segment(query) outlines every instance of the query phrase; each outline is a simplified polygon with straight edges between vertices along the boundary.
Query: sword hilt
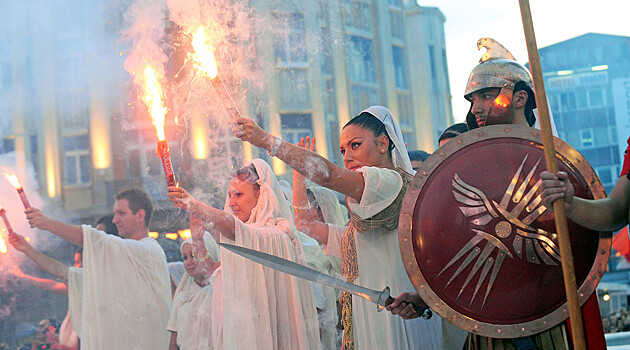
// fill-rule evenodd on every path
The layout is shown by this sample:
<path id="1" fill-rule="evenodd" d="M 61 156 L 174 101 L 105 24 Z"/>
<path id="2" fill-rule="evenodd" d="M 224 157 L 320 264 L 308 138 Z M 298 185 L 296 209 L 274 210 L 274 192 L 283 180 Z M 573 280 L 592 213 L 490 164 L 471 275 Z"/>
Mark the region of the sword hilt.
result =
<path id="1" fill-rule="evenodd" d="M 407 302 L 407 303 L 412 305 L 412 306 L 416 312 L 418 314 L 423 318 L 427 320 L 431 318 L 433 313 L 431 309 L 427 307 L 419 306 L 415 304 Z M 390 297 L 387 298 L 386 303 L 385 301 L 386 306 L 389 305 L 395 301 L 395 299 L 390 296 Z"/>

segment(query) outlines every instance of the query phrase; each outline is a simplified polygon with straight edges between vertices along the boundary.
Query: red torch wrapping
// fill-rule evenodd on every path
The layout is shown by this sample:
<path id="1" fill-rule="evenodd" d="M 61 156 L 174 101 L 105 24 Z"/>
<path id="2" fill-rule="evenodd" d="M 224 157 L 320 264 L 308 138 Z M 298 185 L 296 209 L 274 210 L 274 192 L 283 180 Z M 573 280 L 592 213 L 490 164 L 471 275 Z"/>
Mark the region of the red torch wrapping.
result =
<path id="1" fill-rule="evenodd" d="M 240 118 L 241 116 L 232 98 L 221 79 L 218 75 L 214 78 L 210 80 L 215 91 L 222 101 L 224 106 L 229 114 L 230 118 Z"/>
<path id="2" fill-rule="evenodd" d="M 17 191 L 23 204 L 26 210 L 27 209 L 31 207 L 27 197 L 23 189 L 23 187 L 19 186 L 21 187 L 16 188 Z"/>
<path id="3" fill-rule="evenodd" d="M 176 186 L 176 183 L 170 157 L 170 151 L 167 144 L 165 140 L 161 140 L 163 141 L 158 141 L 157 145 L 156 154 L 161 158 L 166 180 L 167 186 Z"/>
<path id="4" fill-rule="evenodd" d="M 1 210 L 0 208 L 0 215 L 1 215 L 7 230 L 9 233 L 13 233 L 12 227 L 11 226 L 6 215 L 6 210 L 2 208 Z"/>

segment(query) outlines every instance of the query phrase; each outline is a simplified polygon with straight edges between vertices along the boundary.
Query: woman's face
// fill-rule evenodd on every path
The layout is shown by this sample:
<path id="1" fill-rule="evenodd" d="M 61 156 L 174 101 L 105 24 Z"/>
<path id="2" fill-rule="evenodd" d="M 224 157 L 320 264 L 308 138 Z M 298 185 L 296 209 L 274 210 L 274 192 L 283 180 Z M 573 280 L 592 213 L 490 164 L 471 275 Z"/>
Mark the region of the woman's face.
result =
<path id="1" fill-rule="evenodd" d="M 240 180 L 237 176 L 229 181 L 228 190 L 229 206 L 237 218 L 243 222 L 247 222 L 251 215 L 252 210 L 256 206 L 260 192 L 258 186 L 248 182 Z"/>
<path id="2" fill-rule="evenodd" d="M 350 170 L 355 170 L 363 166 L 385 166 L 389 156 L 388 151 L 388 141 L 387 136 L 383 135 L 377 138 L 373 132 L 357 125 L 348 125 L 341 130 L 340 139 L 340 151 L 343 157 L 345 167 Z"/>
<path id="3" fill-rule="evenodd" d="M 197 266 L 198 268 L 198 263 L 193 259 L 192 252 L 192 244 L 184 244 L 182 247 L 182 255 L 185 269 L 188 274 L 193 278 L 197 276 L 199 272 Z"/>

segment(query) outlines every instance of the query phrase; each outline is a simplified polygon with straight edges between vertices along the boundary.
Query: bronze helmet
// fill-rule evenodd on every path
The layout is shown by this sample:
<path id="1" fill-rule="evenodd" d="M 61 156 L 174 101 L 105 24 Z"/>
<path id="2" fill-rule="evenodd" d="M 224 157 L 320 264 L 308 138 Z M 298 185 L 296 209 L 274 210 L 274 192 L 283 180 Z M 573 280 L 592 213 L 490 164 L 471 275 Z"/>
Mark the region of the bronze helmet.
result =
<path id="1" fill-rule="evenodd" d="M 477 46 L 480 51 L 483 46 L 488 51 L 479 59 L 480 64 L 473 69 L 470 75 L 467 83 L 464 98 L 469 99 L 470 94 L 485 88 L 501 88 L 501 95 L 508 96 L 511 102 L 512 93 L 517 83 L 521 82 L 525 84 L 529 97 L 535 106 L 532 78 L 528 69 L 520 63 L 516 62 L 513 56 L 503 45 L 491 38 L 482 38 L 477 41 Z M 474 116 L 469 108 L 469 110 L 466 120 L 470 130 L 478 127 Z M 530 126 L 534 124 L 534 116 L 527 116 Z"/>

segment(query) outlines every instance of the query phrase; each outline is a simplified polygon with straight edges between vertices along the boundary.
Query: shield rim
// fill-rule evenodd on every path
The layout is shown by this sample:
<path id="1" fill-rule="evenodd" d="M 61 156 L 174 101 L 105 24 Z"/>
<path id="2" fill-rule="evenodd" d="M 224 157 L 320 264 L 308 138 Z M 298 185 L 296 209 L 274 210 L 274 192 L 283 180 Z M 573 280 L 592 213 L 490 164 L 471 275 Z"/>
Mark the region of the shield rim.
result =
<path id="1" fill-rule="evenodd" d="M 403 263 L 409 277 L 416 290 L 429 307 L 444 319 L 456 326 L 469 332 L 492 338 L 516 338 L 536 334 L 556 326 L 569 317 L 567 302 L 544 316 L 533 321 L 511 324 L 495 324 L 479 321 L 460 313 L 441 300 L 428 284 L 418 265 L 413 248 L 412 229 L 413 216 L 418 198 L 424 185 L 439 165 L 454 153 L 465 147 L 485 140 L 509 138 L 523 139 L 542 145 L 541 131 L 527 126 L 519 125 L 495 125 L 472 130 L 456 137 L 434 152 L 422 165 L 414 177 L 404 197 L 399 222 L 399 242 Z M 582 177 L 593 195 L 594 200 L 606 197 L 604 188 L 592 167 L 580 153 L 560 138 L 554 137 L 554 143 L 557 154 L 568 160 Z M 598 253 L 586 279 L 578 289 L 578 300 L 581 307 L 595 290 L 604 273 L 611 250 L 612 232 L 600 232 L 599 237 Z"/>

